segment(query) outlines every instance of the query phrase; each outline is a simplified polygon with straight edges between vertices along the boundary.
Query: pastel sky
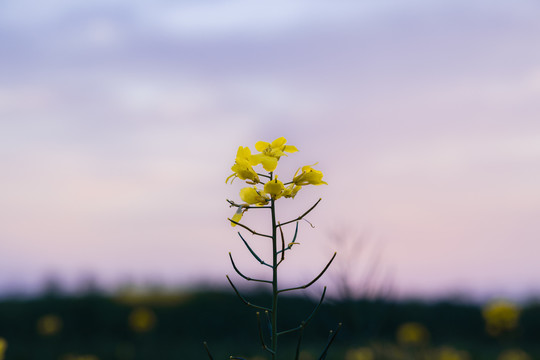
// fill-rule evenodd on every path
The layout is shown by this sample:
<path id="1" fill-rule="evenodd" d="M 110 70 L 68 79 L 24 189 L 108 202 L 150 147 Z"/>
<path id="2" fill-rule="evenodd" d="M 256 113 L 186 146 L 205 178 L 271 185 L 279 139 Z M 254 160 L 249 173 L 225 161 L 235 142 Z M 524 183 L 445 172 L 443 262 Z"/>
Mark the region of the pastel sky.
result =
<path id="1" fill-rule="evenodd" d="M 317 1 L 223 1 L 107 0 L 80 2 L 61 0 L 6 0 L 0 4 L 0 294 L 36 289 L 51 275 L 72 286 L 89 274 L 109 288 L 126 281 L 192 285 L 201 281 L 225 286 L 224 273 L 232 273 L 227 254 L 231 250 L 245 273 L 262 274 L 226 220 L 233 212 L 224 199 L 238 199 L 241 182 L 225 185 L 238 145 L 253 147 L 255 142 L 284 136 L 301 151 L 281 161 L 282 179 L 300 166 L 317 162 L 329 185 L 304 189 L 294 201 L 284 200 L 279 214 L 284 220 L 301 213 L 320 197 L 324 199 L 309 218 L 315 229 L 304 222 L 300 224 L 300 245 L 286 262 L 284 281 L 296 284 L 317 274 L 334 249 L 338 251 L 337 264 L 321 281 L 331 287 L 346 271 L 358 285 L 376 259 L 380 265 L 374 282 L 389 285 L 396 296 L 440 296 L 459 293 L 474 297 L 506 296 L 517 299 L 540 293 L 540 30 L 540 3 L 532 0 L 502 1 Z M 349 243 L 361 238 L 367 248 L 359 255 L 334 239 L 336 234 Z M 264 226 L 249 212 L 244 221 Z M 262 240 L 248 236 L 264 254 Z"/>

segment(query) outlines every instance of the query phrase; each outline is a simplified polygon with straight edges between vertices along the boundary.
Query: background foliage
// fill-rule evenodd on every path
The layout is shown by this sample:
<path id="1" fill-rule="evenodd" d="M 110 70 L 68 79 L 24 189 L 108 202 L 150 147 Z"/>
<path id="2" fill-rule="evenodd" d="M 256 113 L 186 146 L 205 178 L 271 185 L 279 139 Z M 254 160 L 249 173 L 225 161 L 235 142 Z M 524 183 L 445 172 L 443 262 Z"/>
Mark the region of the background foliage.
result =
<path id="1" fill-rule="evenodd" d="M 252 359 L 266 359 L 259 345 L 254 311 L 241 303 L 233 293 L 217 291 L 198 291 L 181 293 L 122 294 L 117 296 L 108 296 L 97 293 L 74 296 L 51 294 L 31 299 L 3 299 L 0 303 L 0 334 L 8 343 L 5 359 L 12 360 L 35 359 L 119 359 L 131 360 L 146 359 L 206 359 L 202 341 L 206 339 L 216 358 L 227 359 L 231 350 L 236 355 Z M 367 347 L 373 349 L 377 359 L 397 358 L 399 352 L 403 360 L 412 347 L 421 352 L 446 347 L 468 352 L 469 359 L 495 359 L 504 349 L 522 349 L 534 358 L 540 358 L 540 304 L 532 303 L 522 308 L 518 328 L 493 338 L 486 332 L 481 305 L 453 301 L 423 302 L 415 301 L 397 302 L 383 299 L 367 300 L 334 300 L 325 302 L 307 330 L 305 359 L 311 359 L 309 351 L 319 353 L 328 336 L 327 329 L 334 328 L 337 320 L 343 322 L 343 328 L 327 359 L 370 359 L 358 353 L 351 356 L 351 349 Z M 279 326 L 283 329 L 294 326 L 312 310 L 314 301 L 306 297 L 284 297 L 279 304 L 283 322 Z M 421 324 L 430 336 L 424 344 L 397 344 L 396 333 L 400 325 L 411 322 Z M 44 335 L 37 325 L 44 316 L 58 317 L 61 325 L 55 330 Z M 153 320 L 145 322 L 144 316 L 138 327 L 133 324 L 133 311 L 142 309 L 152 314 Z M 258 292 L 246 294 L 249 299 L 263 303 L 270 301 L 270 294 Z M 293 351 L 296 338 L 283 336 L 282 348 Z"/>

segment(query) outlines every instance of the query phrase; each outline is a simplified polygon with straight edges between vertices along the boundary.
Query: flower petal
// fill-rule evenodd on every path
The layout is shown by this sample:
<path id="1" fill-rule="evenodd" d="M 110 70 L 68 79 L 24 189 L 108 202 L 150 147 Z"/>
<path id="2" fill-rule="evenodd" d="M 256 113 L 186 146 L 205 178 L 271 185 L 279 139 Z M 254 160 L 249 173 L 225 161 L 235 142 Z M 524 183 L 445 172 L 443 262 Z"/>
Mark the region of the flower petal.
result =
<path id="1" fill-rule="evenodd" d="M 261 162 L 265 170 L 271 172 L 275 170 L 277 166 L 278 160 L 278 159 L 273 157 L 267 156 L 262 156 L 261 158 Z"/>
<path id="2" fill-rule="evenodd" d="M 318 163 L 318 162 L 311 165 L 307 165 L 302 167 L 302 171 L 305 172 L 309 172 L 307 171 L 312 170 L 312 166 L 314 166 L 318 164 Z"/>
<path id="3" fill-rule="evenodd" d="M 270 143 L 262 141 L 260 141 L 255 144 L 256 151 L 262 152 L 270 146 Z"/>
<path id="4" fill-rule="evenodd" d="M 237 157 L 241 157 L 245 159 L 250 157 L 251 156 L 251 152 L 249 148 L 250 147 L 243 147 L 245 148 L 240 147 L 237 153 Z"/>
<path id="5" fill-rule="evenodd" d="M 257 205 L 264 205 L 268 203 L 269 199 L 264 192 L 260 191 L 257 190 L 256 187 L 247 187 L 240 190 L 240 198 L 245 202 L 248 204 Z"/>
<path id="6" fill-rule="evenodd" d="M 238 222 L 241 220 L 243 213 L 243 208 L 241 205 L 236 211 L 232 218 L 230 219 L 236 222 Z M 231 221 L 231 226 L 233 227 L 237 225 Z"/>
<path id="7" fill-rule="evenodd" d="M 279 148 L 285 144 L 287 140 L 283 137 L 281 137 L 276 139 L 271 143 L 271 147 L 274 148 Z"/>
<path id="8" fill-rule="evenodd" d="M 254 188 L 250 187 L 246 187 L 241 189 L 240 194 L 240 198 L 245 202 L 249 204 L 253 204 L 257 202 L 255 198 L 259 195 L 258 194 Z"/>
<path id="9" fill-rule="evenodd" d="M 281 181 L 277 179 L 277 175 L 276 178 L 272 180 L 267 182 L 264 186 L 264 192 L 272 196 L 272 198 L 276 199 L 280 197 L 284 189 L 284 185 Z"/>
<path id="10" fill-rule="evenodd" d="M 285 145 L 285 149 L 284 147 L 283 151 L 291 153 L 297 152 L 298 150 L 295 146 L 289 145 Z"/>
<path id="11" fill-rule="evenodd" d="M 265 155 L 261 153 L 262 154 L 256 154 L 251 156 L 250 160 L 250 164 L 253 166 L 260 164 L 265 156 Z"/>

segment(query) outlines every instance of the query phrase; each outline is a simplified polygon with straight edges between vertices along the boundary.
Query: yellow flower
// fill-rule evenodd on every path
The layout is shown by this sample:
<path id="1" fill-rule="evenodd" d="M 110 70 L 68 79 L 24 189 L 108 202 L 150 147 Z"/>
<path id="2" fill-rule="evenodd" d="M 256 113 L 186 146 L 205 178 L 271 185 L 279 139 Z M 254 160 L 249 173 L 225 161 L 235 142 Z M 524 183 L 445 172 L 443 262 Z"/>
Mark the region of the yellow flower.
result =
<path id="1" fill-rule="evenodd" d="M 7 342 L 4 338 L 0 337 L 0 360 L 3 360 L 4 358 L 4 354 L 7 348 Z"/>
<path id="2" fill-rule="evenodd" d="M 235 221 L 236 222 L 240 222 L 244 212 L 248 210 L 243 207 L 244 206 L 239 206 L 236 211 L 231 220 Z M 231 221 L 231 226 L 236 226 L 236 224 L 232 222 Z"/>
<path id="3" fill-rule="evenodd" d="M 299 359 L 302 360 L 315 360 L 315 359 L 314 355 L 310 352 L 306 350 L 302 350 L 299 355 Z"/>
<path id="4" fill-rule="evenodd" d="M 255 164 L 262 164 L 264 169 L 270 172 L 274 171 L 277 166 L 277 163 L 280 157 L 285 155 L 286 156 L 285 152 L 292 153 L 299 151 L 295 146 L 289 145 L 285 145 L 287 140 L 282 136 L 271 143 L 260 141 L 255 144 L 255 148 L 262 153 L 253 155 L 252 159 Z"/>
<path id="5" fill-rule="evenodd" d="M 375 359 L 373 351 L 370 348 L 364 347 L 361 348 L 351 349 L 347 351 L 345 356 L 345 360 L 373 360 Z"/>
<path id="6" fill-rule="evenodd" d="M 269 194 L 273 199 L 277 199 L 281 197 L 284 190 L 284 185 L 281 181 L 277 179 L 277 175 L 276 178 L 267 182 L 264 187 L 264 189 L 265 193 Z"/>
<path id="7" fill-rule="evenodd" d="M 147 332 L 153 329 L 157 320 L 153 311 L 147 308 L 143 307 L 139 307 L 134 309 L 129 316 L 128 321 L 130 326 L 133 331 L 142 333 L 143 332 Z"/>
<path id="8" fill-rule="evenodd" d="M 282 195 L 286 198 L 294 198 L 299 190 L 303 187 L 301 186 L 299 186 L 293 183 L 286 188 L 284 190 Z"/>
<path id="9" fill-rule="evenodd" d="M 518 349 L 509 349 L 511 350 L 507 350 L 500 354 L 497 360 L 532 360 L 532 359 L 527 353 L 522 350 Z"/>
<path id="10" fill-rule="evenodd" d="M 234 172 L 226 180 L 226 184 L 230 178 L 233 177 L 233 181 L 237 177 L 243 180 L 248 180 L 247 182 L 252 184 L 259 183 L 260 180 L 257 174 L 253 169 L 252 166 L 257 164 L 253 161 L 253 157 L 249 148 L 240 146 L 237 152 L 235 163 L 230 169 Z"/>
<path id="11" fill-rule="evenodd" d="M 37 324 L 37 330 L 40 335 L 45 336 L 49 336 L 57 334 L 61 330 L 62 326 L 62 320 L 58 316 L 53 314 L 48 314 L 50 315 L 45 315 L 38 319 Z"/>
<path id="12" fill-rule="evenodd" d="M 468 353 L 464 351 L 460 351 L 450 347 L 442 347 L 438 352 L 436 359 L 439 360 L 469 360 L 470 357 L 469 357 Z"/>
<path id="13" fill-rule="evenodd" d="M 247 204 L 239 206 L 231 219 L 231 226 L 236 226 L 241 219 L 243 215 L 248 209 L 248 205 L 253 205 L 262 206 L 267 204 L 270 199 L 264 191 L 260 191 L 255 187 L 248 187 L 241 189 L 240 194 L 241 199 Z"/>
<path id="14" fill-rule="evenodd" d="M 499 335 L 505 331 L 509 331 L 513 330 L 517 327 L 520 313 L 520 311 L 517 306 L 507 301 L 499 300 L 500 301 L 495 301 L 485 306 L 482 312 L 484 318 L 486 322 L 486 330 L 490 335 L 495 336 Z"/>
<path id="15" fill-rule="evenodd" d="M 307 184 L 317 185 L 328 184 L 322 180 L 323 174 L 321 171 L 313 169 L 309 164 L 301 168 L 302 172 L 298 175 L 297 175 L 300 169 L 297 170 L 293 179 L 293 183 L 296 185 L 309 185 Z"/>
<path id="16" fill-rule="evenodd" d="M 248 187 L 241 189 L 240 194 L 241 199 L 248 204 L 262 206 L 267 204 L 270 199 L 267 196 L 264 192 L 259 190 L 255 187 Z"/>
<path id="17" fill-rule="evenodd" d="M 427 343 L 429 339 L 429 333 L 427 329 L 421 324 L 413 322 L 409 322 L 401 325 L 398 329 L 397 334 L 397 338 L 398 342 L 402 345 L 421 345 Z"/>

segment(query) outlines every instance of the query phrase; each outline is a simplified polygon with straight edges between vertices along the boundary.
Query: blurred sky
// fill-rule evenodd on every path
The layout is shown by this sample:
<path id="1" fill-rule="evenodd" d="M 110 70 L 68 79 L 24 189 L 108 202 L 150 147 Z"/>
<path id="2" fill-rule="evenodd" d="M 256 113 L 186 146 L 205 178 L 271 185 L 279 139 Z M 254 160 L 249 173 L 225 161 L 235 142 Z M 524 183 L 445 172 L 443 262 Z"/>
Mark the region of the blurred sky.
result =
<path id="1" fill-rule="evenodd" d="M 352 278 L 363 276 L 376 256 L 381 258 L 376 283 L 390 282 L 396 296 L 441 296 L 457 292 L 475 297 L 506 296 L 518 299 L 540 293 L 540 21 L 540 3 L 534 0 L 358 1 L 213 1 L 119 0 L 115 1 L 3 0 L 0 7 L 0 294 L 37 289 L 52 275 L 71 287 L 90 275 L 109 288 L 126 281 L 192 285 L 202 280 L 225 286 L 224 273 L 232 273 L 227 254 L 231 250 L 245 273 L 262 273 L 225 219 L 233 214 L 224 199 L 238 199 L 241 182 L 225 185 L 238 147 L 284 136 L 301 151 L 281 161 L 283 180 L 300 166 L 317 162 L 329 185 L 304 189 L 294 201 L 284 200 L 279 211 L 283 219 L 300 213 L 320 197 L 324 199 L 309 218 L 316 228 L 300 223 L 300 245 L 285 264 L 284 281 L 295 284 L 317 274 L 335 248 L 340 262 L 349 261 Z M 359 256 L 332 240 L 336 234 L 351 241 L 362 238 L 368 248 Z M 329 285 L 342 275 L 339 264 L 320 281 Z M 247 236 L 264 252 L 263 240 Z M 254 221 L 257 214 L 247 213 L 245 222 Z"/>

